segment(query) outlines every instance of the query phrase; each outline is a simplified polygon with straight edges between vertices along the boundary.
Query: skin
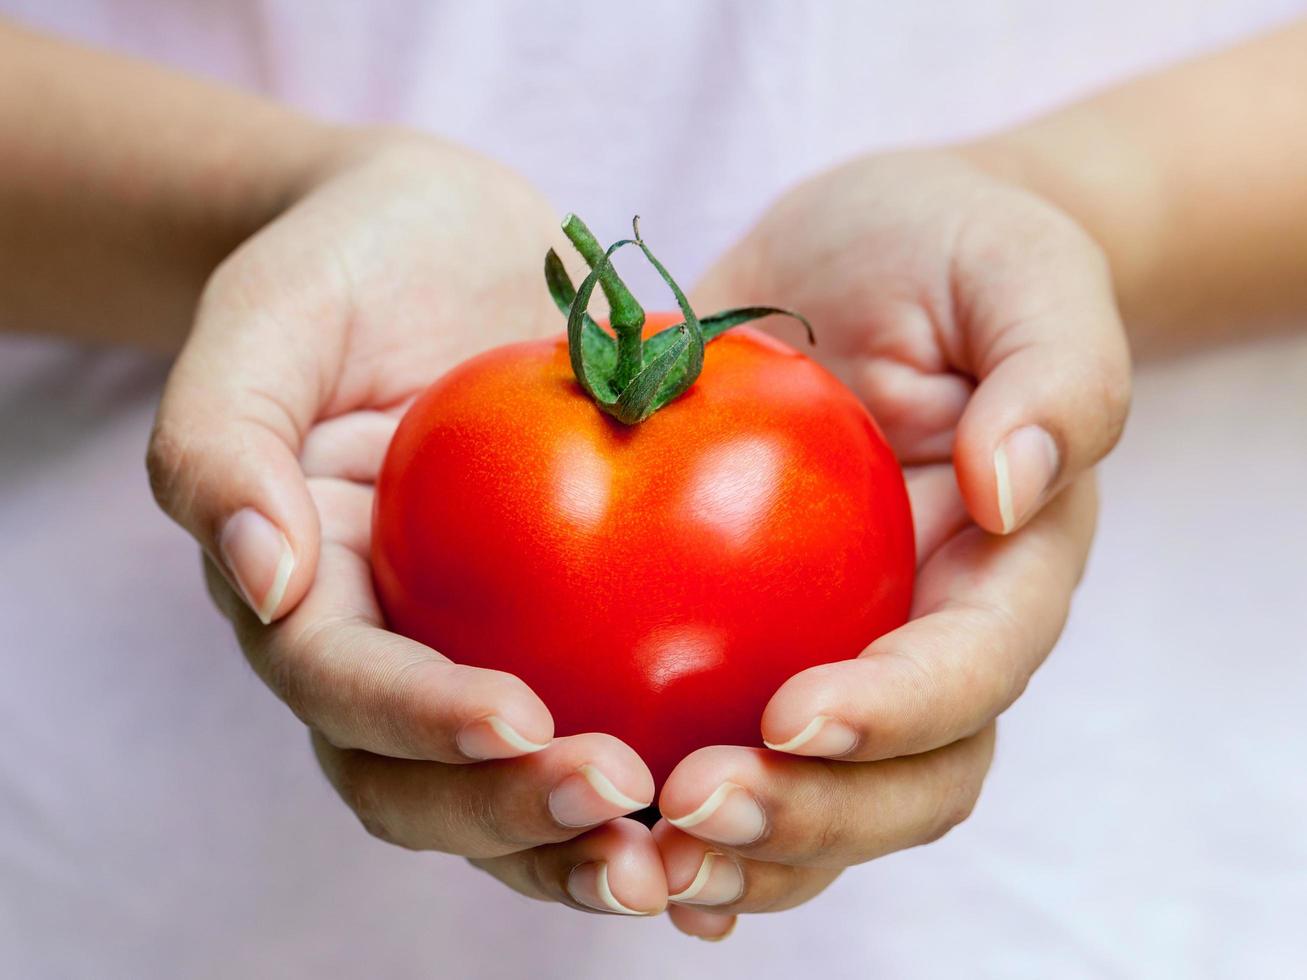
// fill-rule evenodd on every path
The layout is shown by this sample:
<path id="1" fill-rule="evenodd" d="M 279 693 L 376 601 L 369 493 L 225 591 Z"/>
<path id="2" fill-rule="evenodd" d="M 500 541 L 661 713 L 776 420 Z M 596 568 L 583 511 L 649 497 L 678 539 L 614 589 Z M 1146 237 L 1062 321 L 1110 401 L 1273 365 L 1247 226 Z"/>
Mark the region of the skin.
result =
<path id="1" fill-rule="evenodd" d="M 950 443 L 963 503 L 973 520 L 939 532 L 934 515 L 958 504 L 952 487 L 923 496 L 918 473 L 908 470 L 919 534 L 926 539 L 912 623 L 874 644 L 856 661 L 801 673 L 778 691 L 762 720 L 765 739 L 786 739 L 819 714 L 842 720 L 857 733 L 854 750 L 831 757 L 858 764 L 835 768 L 725 747 L 704 750 L 684 760 L 662 791 L 662 811 L 671 819 L 691 812 L 724 781 L 746 787 L 767 815 L 763 837 L 741 848 L 710 840 L 711 820 L 682 831 L 664 821 L 655 830 L 672 895 L 691 884 L 710 850 L 739 869 L 739 896 L 711 908 L 672 904 L 670 918 L 684 932 L 710 939 L 730 934 L 736 914 L 785 909 L 816 896 L 845 866 L 936 839 L 971 813 L 990 762 L 995 718 L 1020 692 L 1055 640 L 1088 551 L 1096 511 L 1092 481 L 1081 468 L 1115 442 L 1128 400 L 1128 384 L 1112 300 L 1123 310 L 1135 348 L 1149 355 L 1280 329 L 1307 313 L 1307 164 L 1307 26 L 1306 21 L 1232 49 L 1132 83 L 1008 133 L 946 151 L 865 158 L 815 179 L 783 198 L 710 274 L 696 297 L 711 306 L 742 302 L 766 287 L 769 301 L 805 310 L 839 338 L 822 351 L 873 410 L 902 459 L 940 465 Z M 1050 501 L 1020 532 L 1001 539 L 980 537 L 977 527 L 998 530 L 984 475 L 995 437 L 1018 419 L 1038 418 L 1057 438 L 1063 461 Z M 796 812 L 792 800 L 819 801 Z"/>
<path id="2" fill-rule="evenodd" d="M 1113 444 L 1127 408 L 1129 375 L 1118 304 L 1139 350 L 1151 352 L 1278 326 L 1307 311 L 1307 128 L 1307 22 L 1115 90 L 1008 133 L 945 151 L 858 159 L 787 194 L 711 272 L 693 298 L 700 310 L 761 300 L 804 310 L 819 329 L 822 357 L 867 403 L 907 462 L 921 564 L 913 620 L 853 661 L 799 674 L 774 695 L 761 725 L 767 740 L 787 745 L 820 714 L 846 725 L 855 740 L 832 764 L 791 752 L 709 747 L 685 759 L 658 800 L 670 820 L 694 814 L 725 780 L 759 801 L 763 833 L 747 845 L 709 842 L 716 820 L 645 830 L 602 794 L 577 793 L 594 823 L 563 828 L 549 808 L 552 791 L 592 763 L 629 799 L 653 790 L 648 771 L 627 747 L 602 734 L 555 739 L 545 705 L 511 676 L 461 666 L 381 628 L 366 562 L 370 484 L 400 408 L 425 383 L 476 350 L 557 324 L 539 284 L 540 256 L 559 241 L 550 209 L 517 177 L 455 147 L 408 133 L 337 130 L 189 78 L 0 27 L 0 214 L 0 324 L 93 340 L 182 349 L 162 404 L 148 459 L 157 500 L 204 549 L 209 585 L 255 668 L 310 727 L 319 763 L 370 832 L 404 846 L 461 853 L 520 892 L 583 910 L 657 912 L 693 882 L 708 850 L 742 885 L 713 907 L 673 902 L 669 914 L 682 931 L 712 939 L 728 934 L 738 913 L 787 908 L 817 895 L 845 866 L 936 838 L 971 812 L 989 763 L 995 719 L 1052 647 L 1085 559 L 1096 510 L 1090 468 Z M 293 561 L 264 619 L 224 557 L 221 531 L 251 508 L 282 534 Z M 1005 501 L 995 453 L 1014 431 L 1042 429 L 1057 449 L 1048 485 L 1013 452 Z M 491 714 L 542 750 L 486 734 Z M 467 310 L 497 312 L 470 331 Z"/>
<path id="3" fill-rule="evenodd" d="M 47 38 L 0 20 L 0 216 L 0 327 L 52 334 L 99 343 L 127 343 L 173 352 L 183 345 L 203 284 L 224 257 L 303 194 L 350 140 L 339 133 L 259 99 L 209 86 L 187 76 Z"/>
<path id="4" fill-rule="evenodd" d="M 707 937 L 728 931 L 734 914 L 785 909 L 816 896 L 847 866 L 936 839 L 972 812 L 992 755 L 995 718 L 1018 696 L 1059 635 L 1092 538 L 1097 502 L 1088 466 L 1114 445 L 1128 402 L 1128 357 L 1101 252 L 1061 211 L 948 153 L 916 153 L 861 160 L 795 189 L 710 273 L 695 295 L 707 306 L 755 302 L 763 289 L 782 304 L 811 313 L 822 339 L 815 353 L 867 403 L 905 465 L 918 535 L 918 580 L 909 624 L 876 641 L 858 658 L 798 673 L 775 693 L 762 716 L 763 739 L 783 745 L 820 717 L 851 731 L 854 742 L 828 754 L 820 734 L 786 754 L 725 746 L 699 750 L 679 764 L 660 793 L 660 809 L 672 822 L 694 812 L 725 782 L 755 798 L 765 820 L 762 836 L 746 845 L 723 844 L 719 818 L 680 829 L 665 820 L 655 828 L 672 895 L 690 886 L 710 850 L 738 869 L 743 890 L 720 906 L 673 904 L 671 918 L 684 932 Z M 1011 431 L 1033 422 L 1049 431 L 1058 444 L 1061 465 L 1052 485 L 1033 501 L 1020 532 L 996 537 L 1003 524 L 994 497 L 993 453 Z M 807 755 L 840 759 L 836 767 Z"/>
<path id="5" fill-rule="evenodd" d="M 611 736 L 595 734 L 553 739 L 553 719 L 539 698 L 511 674 L 454 665 L 436 651 L 383 629 L 367 562 L 372 480 L 402 409 L 434 376 L 480 349 L 507 340 L 525 324 L 558 322 L 539 283 L 541 256 L 554 241 L 554 218 L 517 178 L 465 153 L 423 141 L 368 150 L 237 250 L 209 280 L 192 335 L 166 389 L 149 456 L 157 494 L 212 542 L 225 515 L 253 505 L 287 531 L 297 559 L 282 615 L 266 628 L 234 590 L 217 548 L 209 550 L 210 586 L 234 624 L 252 666 L 310 728 L 322 769 L 369 832 L 405 847 L 440 850 L 476 859 L 509 883 L 537 882 L 536 895 L 581 907 L 594 889 L 566 892 L 573 867 L 582 862 L 610 868 L 612 892 L 631 908 L 657 912 L 666 902 L 661 867 L 647 829 L 637 824 L 593 831 L 560 825 L 547 808 L 552 791 L 584 765 L 600 770 L 625 797 L 652 799 L 652 780 L 640 757 Z M 506 721 L 524 740 L 549 747 L 530 754 L 483 731 L 489 715 Z M 463 332 L 464 310 L 494 308 L 501 326 Z M 595 828 L 629 810 L 595 795 L 588 801 Z M 464 747 L 470 729 L 480 731 L 476 755 Z M 402 218 L 376 220 L 387 207 L 401 209 Z M 213 371 L 217 362 L 243 365 L 235 372 Z M 246 405 L 244 418 L 232 419 L 231 404 Z M 290 366 L 310 350 L 315 364 Z"/>

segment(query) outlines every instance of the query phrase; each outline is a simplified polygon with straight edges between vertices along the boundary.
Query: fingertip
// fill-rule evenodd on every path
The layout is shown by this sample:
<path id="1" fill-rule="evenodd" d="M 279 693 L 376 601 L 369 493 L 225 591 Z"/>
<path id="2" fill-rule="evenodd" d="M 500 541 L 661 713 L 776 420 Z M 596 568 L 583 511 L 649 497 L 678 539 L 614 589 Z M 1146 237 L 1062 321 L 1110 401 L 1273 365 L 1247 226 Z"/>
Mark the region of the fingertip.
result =
<path id="1" fill-rule="evenodd" d="M 1094 309 L 1090 306 L 1062 316 L 1031 317 L 1022 328 L 1004 335 L 1004 346 L 990 351 L 989 364 L 982 368 L 983 379 L 959 421 L 953 461 L 967 506 L 977 523 L 993 534 L 1011 533 L 1029 520 L 1060 488 L 1103 458 L 1118 442 L 1130 407 L 1130 359 L 1113 309 Z"/>
<path id="2" fill-rule="evenodd" d="M 852 752 L 861 740 L 861 736 L 849 719 L 842 717 L 833 707 L 839 700 L 831 696 L 832 687 L 838 692 L 842 663 L 819 665 L 801 672 L 788 680 L 773 696 L 764 710 L 761 722 L 761 732 L 764 744 L 771 751 L 804 756 L 837 758 Z"/>
<path id="3" fill-rule="evenodd" d="M 622 838 L 623 844 L 608 861 L 612 872 L 610 883 L 614 892 L 625 904 L 646 914 L 659 914 L 667 908 L 667 883 L 659 852 L 649 831 L 645 826 L 630 818 L 620 818 L 610 824 Z"/>
<path id="4" fill-rule="evenodd" d="M 649 915 L 655 913 L 627 905 L 613 890 L 613 874 L 609 863 L 605 861 L 581 863 L 570 871 L 566 884 L 566 888 L 571 897 L 580 904 L 597 911 L 622 915 L 637 916 Z"/>
<path id="5" fill-rule="evenodd" d="M 654 783 L 647 767 L 631 748 L 611 735 L 589 733 L 556 739 L 547 760 L 552 768 L 563 773 L 562 778 L 550 792 L 547 805 L 551 816 L 561 827 L 574 828 L 593 826 L 646 809 L 654 799 Z"/>
<path id="6" fill-rule="evenodd" d="M 211 404 L 217 393 L 196 380 L 195 351 L 187 351 L 178 362 L 163 397 L 146 456 L 147 473 L 157 504 L 174 520 L 188 531 L 215 560 L 230 584 L 257 619 L 266 626 L 290 613 L 306 595 L 315 576 L 320 540 L 319 515 L 294 449 L 296 437 L 283 421 L 261 421 L 265 403 L 253 398 L 248 413 L 236 416 L 228 407 Z"/>
<path id="7" fill-rule="evenodd" d="M 295 550 L 284 532 L 253 507 L 243 507 L 226 520 L 217 537 L 217 547 L 220 559 L 229 579 L 245 602 L 263 624 L 268 625 L 295 605 L 299 597 L 289 592 L 298 562 Z M 301 596 L 305 588 L 301 585 L 298 591 Z"/>
<path id="8" fill-rule="evenodd" d="M 729 746 L 713 746 L 693 753 L 680 763 L 663 786 L 659 802 L 660 811 L 669 824 L 698 838 L 729 847 L 739 847 L 755 843 L 767 832 L 768 820 L 755 788 L 767 785 L 785 766 L 768 750 Z"/>
<path id="9" fill-rule="evenodd" d="M 721 758 L 723 747 L 714 746 L 696 750 L 680 761 L 664 781 L 658 796 L 658 809 L 672 826 L 693 812 L 725 781 L 729 779 L 733 771 L 728 759 Z M 675 818 L 669 820 L 669 814 Z"/>
<path id="10" fill-rule="evenodd" d="M 554 736 L 554 721 L 546 705 L 528 685 L 515 675 L 502 671 L 452 665 L 445 661 L 446 668 L 454 670 L 459 693 L 450 707 L 465 719 L 454 734 L 454 742 L 459 752 L 467 759 L 473 761 L 514 758 L 539 752 L 552 744 Z M 441 692 L 433 692 L 434 700 L 450 691 L 449 676 L 443 676 L 437 681 Z"/>
<path id="11" fill-rule="evenodd" d="M 583 765 L 578 772 L 584 778 L 596 795 L 608 803 L 629 812 L 644 810 L 652 804 L 654 796 L 654 782 L 647 768 L 641 762 L 638 767 L 629 765 L 621 767 L 617 779 L 612 778 L 603 770 L 592 764 Z M 632 790 L 628 792 L 620 787 L 619 782 Z"/>
<path id="12" fill-rule="evenodd" d="M 653 836 L 659 850 L 667 883 L 669 903 L 698 906 L 723 906 L 739 901 L 745 890 L 744 872 L 738 861 L 727 853 L 675 828 L 664 821 L 654 828 Z"/>
<path id="13" fill-rule="evenodd" d="M 720 942 L 726 939 L 733 933 L 738 922 L 738 916 L 711 912 L 690 906 L 678 905 L 670 905 L 668 911 L 668 917 L 677 930 L 688 936 L 710 942 Z"/>
<path id="14" fill-rule="evenodd" d="M 781 742 L 763 741 L 767 748 L 777 752 L 814 757 L 838 758 L 852 753 L 861 738 L 853 727 L 829 715 L 821 714 L 813 717 L 811 721 L 790 738 Z"/>
<path id="15" fill-rule="evenodd" d="M 968 512 L 978 525 L 993 534 L 1009 534 L 1027 522 L 1052 495 L 1062 474 L 1062 454 L 1058 442 L 1043 425 L 1031 423 L 1017 425 L 995 436 L 978 424 L 961 427 L 954 450 L 954 462 L 958 485 Z"/>
<path id="16" fill-rule="evenodd" d="M 1040 425 L 1027 425 L 1016 429 L 1005 437 L 993 454 L 994 485 L 1001 533 L 1010 533 L 1032 516 L 1053 488 L 1060 470 L 1060 452 L 1054 438 Z"/>
<path id="17" fill-rule="evenodd" d="M 598 911 L 626 915 L 649 916 L 661 913 L 667 906 L 667 886 L 659 853 L 648 830 L 642 825 L 630 819 L 621 818 L 609 822 L 576 840 L 583 859 L 568 871 L 564 887 L 573 900 L 586 907 Z"/>
<path id="18" fill-rule="evenodd" d="M 455 742 L 460 752 L 470 760 L 477 761 L 513 758 L 536 753 L 548 747 L 550 740 L 534 741 L 524 735 L 515 727 L 499 715 L 491 715 L 471 721 L 461 727 L 455 736 Z"/>

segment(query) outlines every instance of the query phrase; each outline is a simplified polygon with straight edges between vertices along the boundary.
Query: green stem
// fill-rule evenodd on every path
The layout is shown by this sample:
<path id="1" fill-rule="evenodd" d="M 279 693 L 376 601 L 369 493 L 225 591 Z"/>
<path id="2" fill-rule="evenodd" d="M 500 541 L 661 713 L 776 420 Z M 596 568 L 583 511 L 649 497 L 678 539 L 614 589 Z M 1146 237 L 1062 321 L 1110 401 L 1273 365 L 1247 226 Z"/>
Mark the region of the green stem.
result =
<path id="1" fill-rule="evenodd" d="M 610 263 L 599 273 L 599 283 L 608 301 L 610 309 L 610 325 L 617 339 L 617 365 L 613 381 L 619 390 L 624 389 L 643 367 L 643 343 L 642 338 L 645 314 L 643 309 Z M 602 265 L 605 251 L 583 221 L 573 214 L 568 214 L 563 222 L 562 229 L 592 270 Z"/>
<path id="2" fill-rule="evenodd" d="M 727 310 L 699 319 L 682 290 L 641 238 L 637 217 L 633 222 L 634 239 L 619 240 L 604 250 L 581 220 L 570 214 L 564 222 L 564 231 L 590 266 L 590 271 L 579 287 L 574 288 L 564 265 L 552 249 L 546 256 L 544 270 L 548 292 L 567 317 L 568 354 L 576 381 L 603 411 L 626 425 L 636 425 L 690 389 L 703 369 L 705 344 L 743 323 L 777 314 L 793 317 L 804 325 L 810 342 L 815 342 L 811 326 L 803 316 L 777 307 L 757 306 Z M 644 312 L 613 269 L 610 256 L 625 245 L 637 245 L 671 291 L 684 319 L 643 341 Z M 601 286 L 608 295 L 614 336 L 600 328 L 586 312 L 595 288 Z"/>

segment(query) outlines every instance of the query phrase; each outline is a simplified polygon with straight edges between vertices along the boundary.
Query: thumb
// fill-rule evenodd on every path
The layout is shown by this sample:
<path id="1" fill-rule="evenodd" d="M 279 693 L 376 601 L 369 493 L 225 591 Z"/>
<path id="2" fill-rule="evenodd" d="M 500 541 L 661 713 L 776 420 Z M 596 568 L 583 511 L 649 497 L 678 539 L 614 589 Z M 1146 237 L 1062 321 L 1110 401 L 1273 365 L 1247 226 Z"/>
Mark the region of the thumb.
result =
<path id="1" fill-rule="evenodd" d="M 298 457 L 304 436 L 318 414 L 317 392 L 331 389 L 320 383 L 324 317 L 318 320 L 316 344 L 295 328 L 307 318 L 277 315 L 276 297 L 252 296 L 260 291 L 230 286 L 233 275 L 220 269 L 205 292 L 192 334 L 170 374 L 146 452 L 151 488 L 160 507 L 196 539 L 265 625 L 294 609 L 312 582 L 319 549 L 319 522 Z"/>
<path id="2" fill-rule="evenodd" d="M 1090 239 L 1077 229 L 1046 248 L 1016 250 L 989 242 L 976 249 L 975 269 L 969 269 L 964 256 L 956 274 L 959 315 L 978 385 L 959 420 L 953 455 L 960 488 L 974 520 L 989 531 L 1006 534 L 1021 526 L 1063 487 L 1107 454 L 1119 439 L 1128 412 L 1130 395 L 1130 359 L 1105 259 Z"/>

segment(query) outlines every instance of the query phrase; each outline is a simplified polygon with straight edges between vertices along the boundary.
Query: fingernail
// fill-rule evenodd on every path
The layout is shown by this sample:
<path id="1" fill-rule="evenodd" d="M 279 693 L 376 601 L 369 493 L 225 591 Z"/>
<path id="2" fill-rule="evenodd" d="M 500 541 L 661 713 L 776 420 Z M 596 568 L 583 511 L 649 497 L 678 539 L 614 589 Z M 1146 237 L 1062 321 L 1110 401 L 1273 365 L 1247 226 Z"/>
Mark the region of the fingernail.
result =
<path id="1" fill-rule="evenodd" d="M 575 901 L 590 908 L 600 911 L 629 915 L 640 916 L 649 914 L 628 907 L 618 900 L 609 886 L 607 862 L 592 862 L 579 865 L 570 872 L 567 883 L 567 891 Z"/>
<path id="2" fill-rule="evenodd" d="M 565 827 L 584 827 L 603 822 L 624 814 L 645 808 L 650 802 L 640 802 L 622 793 L 606 775 L 592 765 L 586 764 L 565 778 L 553 789 L 548 799 L 548 808 L 555 821 Z"/>
<path id="3" fill-rule="evenodd" d="M 536 743 L 525 738 L 499 716 L 490 716 L 466 724 L 456 735 L 455 740 L 460 751 L 469 758 L 479 760 L 511 758 L 539 751 L 547 747 L 548 743 Z"/>
<path id="4" fill-rule="evenodd" d="M 246 602 L 264 625 L 269 624 L 281 603 L 295 565 L 295 556 L 285 535 L 259 512 L 247 506 L 228 519 L 219 536 L 218 546 L 221 559 L 238 586 Z"/>
<path id="5" fill-rule="evenodd" d="M 764 745 L 775 751 L 811 756 L 838 757 L 851 752 L 858 740 L 857 732 L 847 725 L 826 715 L 817 715 L 805 728 L 788 741 L 777 743 L 764 741 Z"/>
<path id="6" fill-rule="evenodd" d="M 1009 532 L 1024 520 L 1036 506 L 1055 478 L 1059 465 L 1059 451 L 1053 438 L 1041 426 L 1029 425 L 1015 430 L 1006 437 L 994 454 L 994 467 L 999 510 L 1004 533 Z"/>
<path id="7" fill-rule="evenodd" d="M 709 851 L 704 856 L 694 879 L 685 889 L 667 897 L 670 902 L 709 906 L 726 904 L 735 901 L 743 894 L 744 886 L 742 871 L 736 862 L 721 853 Z"/>
<path id="8" fill-rule="evenodd" d="M 731 846 L 737 846 L 751 843 L 761 837 L 765 827 L 765 816 L 760 805 L 751 793 L 734 783 L 724 782 L 694 811 L 681 818 L 667 818 L 668 822 L 680 829 L 692 831 L 695 836 Z"/>

